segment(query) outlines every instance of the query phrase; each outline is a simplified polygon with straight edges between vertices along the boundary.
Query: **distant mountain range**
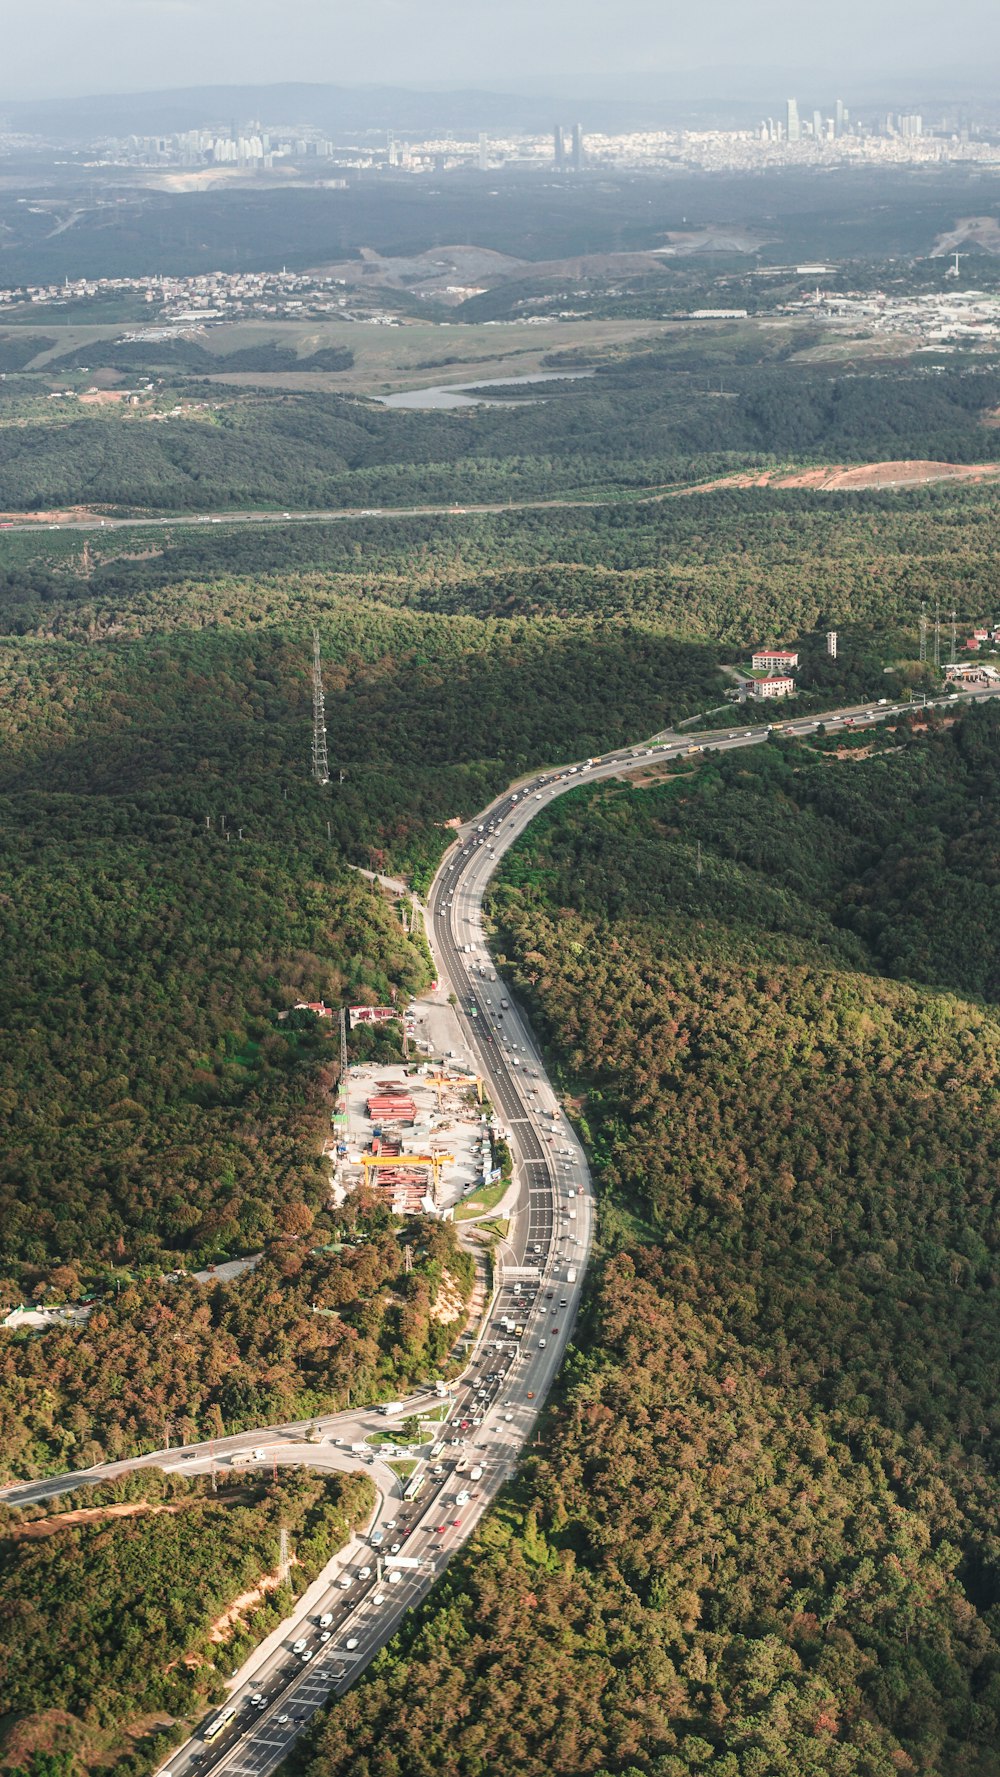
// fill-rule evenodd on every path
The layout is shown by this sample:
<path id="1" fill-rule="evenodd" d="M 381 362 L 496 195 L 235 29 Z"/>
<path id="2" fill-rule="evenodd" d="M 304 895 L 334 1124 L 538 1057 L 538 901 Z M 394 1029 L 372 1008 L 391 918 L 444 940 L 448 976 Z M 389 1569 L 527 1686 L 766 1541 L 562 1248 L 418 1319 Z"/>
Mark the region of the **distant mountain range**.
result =
<path id="1" fill-rule="evenodd" d="M 541 132 L 561 122 L 581 121 L 584 129 L 614 131 L 671 125 L 706 128 L 746 126 L 781 108 L 788 93 L 797 92 L 802 100 L 829 108 L 837 96 L 864 109 L 920 104 L 928 111 L 968 101 L 970 88 L 960 80 L 936 82 L 937 98 L 928 83 L 921 89 L 911 77 L 899 82 L 867 83 L 865 91 L 832 75 L 757 74 L 734 70 L 730 84 L 715 69 L 710 79 L 693 74 L 645 74 L 588 84 L 590 91 L 568 95 L 534 91 L 517 94 L 486 90 L 420 90 L 380 85 L 350 87 L 311 83 L 195 87 L 45 100 L 0 100 L 0 129 L 39 135 L 53 142 L 84 143 L 105 135 L 164 134 L 204 127 L 228 128 L 256 120 L 273 127 L 312 127 L 340 142 L 370 132 L 421 133 L 440 129 L 474 135 L 480 131 Z M 730 94 L 706 100 L 705 91 Z"/>

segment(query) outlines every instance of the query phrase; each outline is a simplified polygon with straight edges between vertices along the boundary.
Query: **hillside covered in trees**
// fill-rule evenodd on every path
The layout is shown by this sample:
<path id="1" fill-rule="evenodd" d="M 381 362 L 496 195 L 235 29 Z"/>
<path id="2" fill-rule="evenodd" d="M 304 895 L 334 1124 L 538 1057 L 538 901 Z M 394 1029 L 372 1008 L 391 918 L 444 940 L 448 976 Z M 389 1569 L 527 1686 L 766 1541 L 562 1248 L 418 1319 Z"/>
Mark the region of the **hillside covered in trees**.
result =
<path id="1" fill-rule="evenodd" d="M 3 1475 L 30 1474 L 161 1445 L 165 1412 L 188 1437 L 341 1406 L 348 1393 L 387 1394 L 437 1364 L 452 1336 L 431 1314 L 444 1267 L 467 1296 L 472 1270 L 446 1228 L 424 1231 L 406 1276 L 399 1227 L 367 1208 L 358 1222 L 327 1213 L 328 1168 L 322 1158 L 340 1052 L 329 1025 L 284 1015 L 297 999 L 377 1003 L 414 993 L 431 975 L 421 932 L 406 936 L 389 902 L 350 866 L 407 868 L 423 881 L 447 842 L 446 822 L 472 810 L 527 763 L 607 747 L 718 698 L 717 650 L 653 622 L 466 615 L 408 608 L 396 561 L 381 574 L 255 573 L 248 554 L 227 579 L 194 537 L 158 556 L 109 561 L 95 546 L 94 585 L 63 537 L 10 541 L 10 566 L 0 598 L 6 638 L 0 658 L 0 882 L 8 941 L 0 971 L 0 1090 L 9 1137 L 0 1166 L 0 1305 L 96 1300 L 86 1325 L 0 1333 Z M 322 638 L 333 783 L 324 791 L 309 779 L 311 626 Z M 260 1268 L 221 1286 L 171 1275 L 264 1251 Z"/>
<path id="2" fill-rule="evenodd" d="M 205 396 L 205 384 L 192 379 L 192 365 L 238 374 L 244 353 L 218 359 L 194 345 L 174 346 L 175 409 L 153 416 L 72 409 L 18 412 L 0 428 L 0 510 L 33 512 L 84 504 L 106 510 L 197 513 L 262 506 L 312 509 L 588 497 L 700 480 L 732 470 L 797 462 L 834 463 L 906 458 L 967 462 L 997 459 L 1000 438 L 990 418 L 1000 405 L 1000 372 L 984 361 L 881 361 L 864 375 L 807 356 L 818 337 L 802 331 L 756 334 L 735 328 L 735 339 L 709 332 L 689 341 L 663 335 L 586 368 L 582 379 L 548 383 L 545 391 L 446 411 L 391 409 L 356 397 L 283 391 L 245 393 L 231 388 L 209 415 L 183 410 L 183 402 Z M 97 357 L 130 372 L 156 354 L 140 347 L 108 345 Z M 246 368 L 287 368 L 288 347 L 247 347 Z M 0 388 L 0 414 L 38 393 L 24 373 Z M 321 352 L 315 368 L 344 368 Z M 66 362 L 96 357 L 89 343 Z M 569 354 L 552 368 L 573 370 L 577 361 Z"/>
<path id="3" fill-rule="evenodd" d="M 287 1615 L 293 1601 L 369 1517 L 375 1503 L 372 1482 L 362 1474 L 322 1476 L 296 1470 L 272 1480 L 223 1477 L 218 1493 L 207 1478 L 187 1479 L 150 1470 L 68 1495 L 40 1507 L 0 1511 L 0 1663 L 5 1678 L 0 1750 L 6 1768 L 39 1769 L 35 1756 L 54 1758 L 65 1771 L 113 1768 L 124 1777 L 137 1777 L 157 1767 L 199 1714 L 225 1697 L 224 1681 L 259 1641 Z M 288 1582 L 279 1586 L 279 1536 L 285 1527 L 293 1555 Z M 227 1622 L 230 1607 L 244 1595 L 251 1600 Z"/>
<path id="4" fill-rule="evenodd" d="M 1000 1736 L 1000 1418 L 996 1408 L 998 1203 L 995 1103 L 1000 1077 L 996 904 L 1000 817 L 995 771 L 1000 716 L 985 708 L 927 734 L 901 726 L 871 747 L 777 745 L 714 760 L 647 791 L 614 786 L 577 792 L 548 809 L 508 858 L 494 898 L 498 945 L 545 1039 L 593 1155 L 600 1197 L 600 1251 L 574 1351 L 528 1467 L 433 1600 L 366 1681 L 335 1706 L 296 1761 L 307 1777 L 501 1770 L 676 1777 L 705 1768 L 726 1777 L 988 1776 Z"/>

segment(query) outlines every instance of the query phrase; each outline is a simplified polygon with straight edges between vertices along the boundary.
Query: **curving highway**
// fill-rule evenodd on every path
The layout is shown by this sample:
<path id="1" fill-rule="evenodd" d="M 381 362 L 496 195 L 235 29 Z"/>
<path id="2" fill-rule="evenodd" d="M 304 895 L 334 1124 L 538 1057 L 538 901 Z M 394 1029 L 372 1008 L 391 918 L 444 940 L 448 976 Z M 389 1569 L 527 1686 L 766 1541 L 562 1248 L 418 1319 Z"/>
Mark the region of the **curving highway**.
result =
<path id="1" fill-rule="evenodd" d="M 433 1584 L 513 1470 L 557 1372 L 573 1328 L 593 1232 L 594 1202 L 586 1158 L 548 1080 L 534 1035 L 488 956 L 482 921 L 483 895 L 498 862 L 535 815 L 555 797 L 593 780 L 649 768 L 649 762 L 764 743 L 767 729 L 685 736 L 669 732 L 596 761 L 536 773 L 510 788 L 459 831 L 432 884 L 427 904 L 427 933 L 442 986 L 454 994 L 462 1030 L 513 1152 L 519 1193 L 510 1228 L 497 1256 L 494 1296 L 428 1463 L 418 1466 L 415 1494 L 366 1440 L 394 1423 L 369 1408 L 251 1432 L 0 1490 L 7 1504 L 34 1502 L 147 1465 L 195 1474 L 242 1456 L 248 1465 L 297 1464 L 343 1470 L 369 1465 L 380 1497 L 373 1521 L 300 1600 L 294 1615 L 249 1662 L 228 1700 L 162 1768 L 173 1777 L 224 1771 L 236 1777 L 265 1777 L 281 1763 L 297 1735 L 330 1697 L 345 1691 Z M 809 734 L 818 726 L 891 717 L 903 706 L 884 705 L 780 722 L 780 733 Z M 441 1409 L 433 1390 L 410 1397 L 399 1419 Z M 1000 694 L 999 688 L 971 693 L 971 698 Z"/>

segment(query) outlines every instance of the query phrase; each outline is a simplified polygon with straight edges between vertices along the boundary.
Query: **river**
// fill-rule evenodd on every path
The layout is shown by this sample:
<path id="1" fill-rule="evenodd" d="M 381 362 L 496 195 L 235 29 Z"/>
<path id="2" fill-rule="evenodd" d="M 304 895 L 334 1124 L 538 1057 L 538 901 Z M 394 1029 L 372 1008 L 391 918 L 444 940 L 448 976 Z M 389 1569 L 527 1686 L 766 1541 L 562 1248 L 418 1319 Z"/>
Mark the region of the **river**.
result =
<path id="1" fill-rule="evenodd" d="M 441 409 L 465 407 L 483 404 L 504 405 L 502 401 L 490 402 L 489 397 L 473 391 L 518 388 L 522 385 L 591 378 L 595 373 L 592 369 L 578 371 L 538 373 L 516 377 L 458 384 L 442 385 L 402 390 L 390 395 L 376 398 L 386 407 L 401 409 Z"/>

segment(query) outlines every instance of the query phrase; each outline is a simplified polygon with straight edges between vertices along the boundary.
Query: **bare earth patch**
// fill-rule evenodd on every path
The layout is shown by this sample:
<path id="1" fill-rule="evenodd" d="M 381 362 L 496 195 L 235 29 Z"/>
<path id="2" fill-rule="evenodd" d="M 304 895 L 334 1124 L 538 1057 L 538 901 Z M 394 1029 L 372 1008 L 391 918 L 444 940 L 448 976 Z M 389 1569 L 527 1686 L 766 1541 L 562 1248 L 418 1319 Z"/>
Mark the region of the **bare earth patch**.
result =
<path id="1" fill-rule="evenodd" d="M 175 1514 L 184 1507 L 177 1505 L 151 1504 L 143 1501 L 137 1502 L 116 1504 L 105 1507 L 81 1508 L 12 1528 L 7 1532 L 13 1540 L 38 1540 L 55 1534 L 66 1526 L 112 1519 L 166 1513 Z"/>
<path id="2" fill-rule="evenodd" d="M 445 1268 L 442 1273 L 441 1284 L 435 1302 L 428 1312 L 431 1319 L 445 1325 L 451 1324 L 466 1313 L 466 1306 L 453 1279 Z"/>
<path id="3" fill-rule="evenodd" d="M 242 1612 L 253 1608 L 264 1600 L 267 1594 L 279 1588 L 281 1581 L 277 1574 L 268 1574 L 263 1577 L 257 1586 L 239 1595 L 227 1609 L 213 1623 L 209 1631 L 209 1640 L 215 1643 L 223 1643 L 228 1640 L 232 1629 L 240 1623 Z M 295 1564 L 293 1556 L 291 1564 Z"/>
<path id="4" fill-rule="evenodd" d="M 674 490 L 671 497 L 728 488 L 799 488 L 822 492 L 919 486 L 942 481 L 962 480 L 979 481 L 996 479 L 1000 474 L 1000 463 L 958 464 L 927 460 L 900 460 L 862 465 L 831 465 L 796 471 L 772 471 L 736 474 L 692 487 Z"/>

